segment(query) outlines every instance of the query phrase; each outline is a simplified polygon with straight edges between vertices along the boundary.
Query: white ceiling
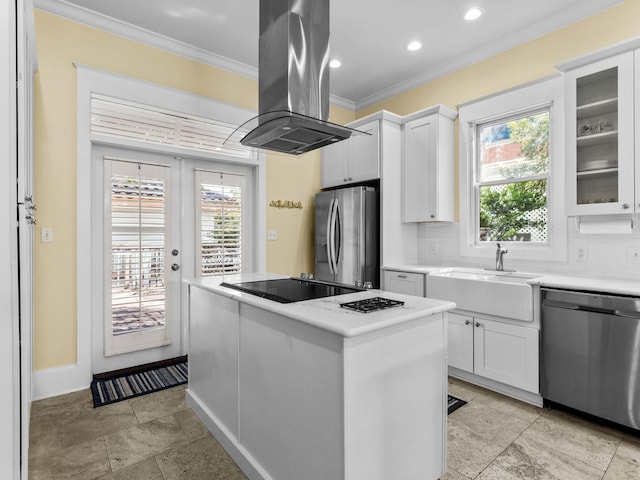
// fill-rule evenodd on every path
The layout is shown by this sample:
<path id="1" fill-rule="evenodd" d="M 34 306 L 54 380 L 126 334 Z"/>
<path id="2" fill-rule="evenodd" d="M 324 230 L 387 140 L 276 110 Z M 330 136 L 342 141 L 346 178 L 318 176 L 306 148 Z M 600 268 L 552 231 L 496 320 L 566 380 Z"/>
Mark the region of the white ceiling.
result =
<path id="1" fill-rule="evenodd" d="M 331 5 L 331 57 L 341 59 L 342 67 L 331 72 L 330 90 L 335 102 L 358 109 L 557 29 L 622 2 L 620 0 L 332 0 Z M 257 79 L 258 47 L 258 0 L 35 0 L 36 7 L 79 20 L 104 29 L 174 51 Z M 479 5 L 485 14 L 473 23 L 462 19 L 465 10 L 472 5 Z M 413 40 L 421 41 L 423 48 L 416 52 L 406 51 L 406 45 Z"/>

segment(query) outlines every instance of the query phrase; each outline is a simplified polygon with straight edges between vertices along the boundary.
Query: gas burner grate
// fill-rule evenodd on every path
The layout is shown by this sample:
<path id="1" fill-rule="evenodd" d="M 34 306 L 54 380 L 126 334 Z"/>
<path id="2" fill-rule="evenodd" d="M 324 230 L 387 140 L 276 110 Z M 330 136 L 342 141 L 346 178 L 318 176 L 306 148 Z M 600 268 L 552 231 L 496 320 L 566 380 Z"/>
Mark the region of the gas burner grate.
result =
<path id="1" fill-rule="evenodd" d="M 388 299 L 380 297 L 375 297 L 362 300 L 354 301 L 340 304 L 341 307 L 363 313 L 368 313 L 385 309 L 404 305 L 403 301 Z"/>

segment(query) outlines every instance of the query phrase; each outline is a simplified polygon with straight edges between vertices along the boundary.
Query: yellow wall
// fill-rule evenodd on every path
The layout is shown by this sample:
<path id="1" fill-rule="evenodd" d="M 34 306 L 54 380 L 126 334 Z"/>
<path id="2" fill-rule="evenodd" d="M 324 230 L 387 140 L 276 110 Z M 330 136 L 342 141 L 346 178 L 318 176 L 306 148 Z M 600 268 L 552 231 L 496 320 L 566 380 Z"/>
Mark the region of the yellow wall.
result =
<path id="1" fill-rule="evenodd" d="M 257 82 L 50 14 L 35 10 L 36 37 L 39 68 L 35 83 L 35 196 L 38 207 L 38 226 L 54 228 L 54 243 L 35 243 L 35 295 L 34 356 L 36 370 L 76 363 L 76 72 L 74 62 L 157 83 L 232 103 L 246 109 L 257 110 L 258 98 Z M 315 151 L 299 158 L 269 154 L 267 162 L 267 203 L 277 199 L 302 201 L 304 210 L 280 210 L 267 207 L 267 228 L 278 230 L 278 241 L 268 243 L 268 270 L 291 275 L 313 269 L 313 194 L 320 189 L 320 155 Z M 332 121 L 345 123 L 354 119 L 354 113 L 340 108 L 331 108 Z"/>
<path id="2" fill-rule="evenodd" d="M 39 67 L 35 85 L 35 196 L 38 207 L 38 226 L 54 228 L 54 243 L 44 244 L 37 241 L 35 248 L 35 366 L 37 370 L 70 364 L 76 361 L 76 74 L 72 61 L 222 100 L 252 110 L 257 108 L 257 82 L 40 11 L 35 10 L 37 52 Z M 402 115 L 439 103 L 454 107 L 461 103 L 555 73 L 554 64 L 627 39 L 640 35 L 640 2 L 627 0 L 619 6 L 454 73 L 428 83 L 356 113 L 338 108 L 331 108 L 331 121 L 345 123 L 383 108 Z M 313 269 L 313 196 L 320 186 L 320 153 L 312 152 L 299 158 L 269 154 L 267 164 L 267 205 L 272 200 L 289 200 L 303 203 L 303 210 L 267 208 L 267 229 L 277 230 L 279 240 L 267 243 L 267 270 L 290 275 Z"/>
<path id="3" fill-rule="evenodd" d="M 283 154 L 271 153 L 267 167 L 267 215 L 268 229 L 277 231 L 277 241 L 267 241 L 267 271 L 289 275 L 314 272 L 314 196 L 321 188 L 320 170 L 321 152 L 317 150 L 297 157 Z M 331 106 L 330 121 L 340 124 L 345 124 L 355 120 L 355 113 L 343 108 Z M 269 207 L 270 202 L 279 200 L 283 201 L 302 202 L 303 209 L 292 209 Z M 309 175 L 310 171 L 317 172 L 317 175 Z"/>
<path id="4" fill-rule="evenodd" d="M 591 17 L 506 51 L 502 53 L 419 86 L 399 95 L 358 111 L 355 117 L 359 118 L 384 109 L 403 116 L 424 108 L 439 104 L 443 104 L 453 108 L 470 101 L 559 73 L 555 65 L 600 49 L 640 36 L 640 0 L 627 0 L 621 4 Z M 458 129 L 456 120 L 454 154 L 455 158 L 454 175 L 454 190 L 456 221 L 459 217 L 458 156 Z"/>
<path id="5" fill-rule="evenodd" d="M 459 105 L 500 91 L 558 73 L 554 66 L 560 63 L 640 35 L 640 0 L 627 0 L 621 4 L 596 15 L 504 52 L 500 54 L 424 84 L 404 93 L 356 112 L 358 118 L 383 109 L 388 110 L 400 115 L 405 115 L 436 104 L 443 104 L 455 108 Z"/>

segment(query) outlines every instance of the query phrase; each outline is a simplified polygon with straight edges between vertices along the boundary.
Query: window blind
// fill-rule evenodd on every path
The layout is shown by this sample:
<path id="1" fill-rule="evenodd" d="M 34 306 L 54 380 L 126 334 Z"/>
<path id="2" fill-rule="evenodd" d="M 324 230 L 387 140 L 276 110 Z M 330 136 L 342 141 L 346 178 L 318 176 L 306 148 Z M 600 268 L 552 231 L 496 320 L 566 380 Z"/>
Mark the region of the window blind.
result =
<path id="1" fill-rule="evenodd" d="M 165 240 L 165 179 L 151 178 L 141 175 L 130 175 L 114 174 L 111 178 L 111 277 L 112 327 L 114 335 L 134 332 L 141 329 L 163 327 L 165 323 Z"/>
<path id="2" fill-rule="evenodd" d="M 91 132 L 97 134 L 140 141 L 160 145 L 169 145 L 192 150 L 210 152 L 216 152 L 237 157 L 246 158 L 251 157 L 251 150 L 236 141 L 230 141 L 224 144 L 229 135 L 235 130 L 236 126 L 177 112 L 172 112 L 144 105 L 94 94 L 91 99 Z"/>
<path id="3" fill-rule="evenodd" d="M 199 242 L 200 266 L 200 276 L 208 276 L 238 273 L 242 272 L 242 202 L 244 177 L 240 175 L 206 172 L 199 171 L 197 175 L 199 188 L 199 206 L 200 228 Z"/>

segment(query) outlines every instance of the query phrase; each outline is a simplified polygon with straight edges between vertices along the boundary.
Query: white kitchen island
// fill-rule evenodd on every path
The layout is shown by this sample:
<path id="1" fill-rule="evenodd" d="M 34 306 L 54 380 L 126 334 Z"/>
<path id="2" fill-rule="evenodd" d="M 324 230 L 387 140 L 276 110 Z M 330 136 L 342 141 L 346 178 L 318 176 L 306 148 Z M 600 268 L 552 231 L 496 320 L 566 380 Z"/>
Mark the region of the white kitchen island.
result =
<path id="1" fill-rule="evenodd" d="M 220 280 L 189 281 L 190 320 L 189 381 L 186 398 L 190 406 L 250 479 L 293 480 L 387 480 L 392 478 L 430 480 L 438 479 L 446 471 L 446 412 L 447 408 L 446 351 L 446 311 L 455 308 L 454 303 L 375 290 L 284 304 L 220 286 Z M 404 306 L 365 314 L 340 308 L 340 303 L 377 296 L 404 301 Z M 252 274 L 225 278 L 228 283 L 283 277 L 267 274 Z"/>

